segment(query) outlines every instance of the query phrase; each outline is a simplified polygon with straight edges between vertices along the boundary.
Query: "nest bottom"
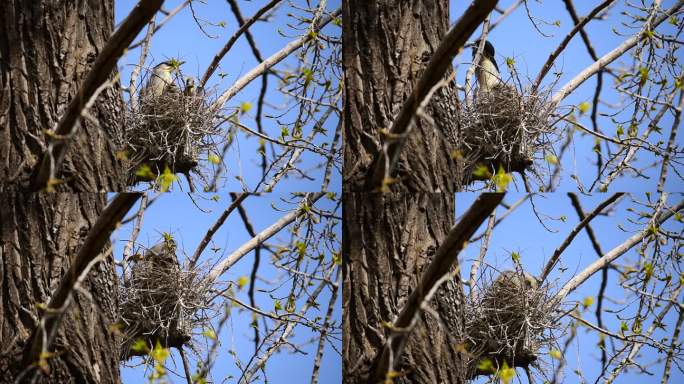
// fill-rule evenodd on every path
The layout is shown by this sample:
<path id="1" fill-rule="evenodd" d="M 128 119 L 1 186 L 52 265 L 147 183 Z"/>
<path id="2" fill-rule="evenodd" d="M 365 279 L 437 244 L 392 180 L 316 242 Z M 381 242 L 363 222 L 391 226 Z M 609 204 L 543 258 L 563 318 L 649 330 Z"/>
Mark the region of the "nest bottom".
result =
<path id="1" fill-rule="evenodd" d="M 549 286 L 538 287 L 527 284 L 522 273 L 508 272 L 500 275 L 490 283 L 484 283 L 473 301 L 466 306 L 466 327 L 467 343 L 475 360 L 480 362 L 488 358 L 495 370 L 505 363 L 510 367 L 527 367 L 537 360 L 540 349 L 553 343 L 554 339 L 551 333 L 554 329 L 554 311 L 549 306 Z M 472 372 L 472 376 L 491 373 L 478 368 Z"/>
<path id="2" fill-rule="evenodd" d="M 154 174 L 159 175 L 168 167 L 173 173 L 188 173 L 197 167 L 199 154 L 214 150 L 216 146 L 213 138 L 218 132 L 218 127 L 214 126 L 206 94 L 200 93 L 186 94 L 179 91 L 177 87 L 169 87 L 166 92 L 160 95 L 141 95 L 137 109 L 127 111 L 125 139 L 129 161 L 130 185 L 150 179 L 137 174 L 142 166 L 147 165 Z"/>
<path id="3" fill-rule="evenodd" d="M 190 341 L 192 329 L 206 325 L 208 318 L 203 314 L 206 307 L 208 285 L 196 270 L 184 271 L 177 264 L 161 265 L 153 259 L 139 261 L 132 266 L 130 279 L 124 284 L 120 285 L 119 293 L 120 301 L 120 320 L 123 325 L 123 339 L 121 345 L 121 360 L 126 360 L 134 356 L 147 355 L 147 349 L 133 347 L 142 340 L 148 348 L 153 348 L 158 341 L 162 347 L 174 347 L 179 348 Z"/>
<path id="4" fill-rule="evenodd" d="M 549 124 L 549 114 L 551 110 L 544 94 L 530 94 L 520 93 L 510 85 L 502 84 L 488 91 L 478 92 L 473 104 L 461 109 L 459 115 L 462 142 L 460 151 L 467 159 L 466 164 L 485 165 L 495 174 L 500 168 L 509 173 L 514 172 L 523 173 L 533 167 L 535 154 L 543 151 L 548 145 L 546 137 L 552 130 Z M 479 179 L 475 174 L 473 179 Z"/>

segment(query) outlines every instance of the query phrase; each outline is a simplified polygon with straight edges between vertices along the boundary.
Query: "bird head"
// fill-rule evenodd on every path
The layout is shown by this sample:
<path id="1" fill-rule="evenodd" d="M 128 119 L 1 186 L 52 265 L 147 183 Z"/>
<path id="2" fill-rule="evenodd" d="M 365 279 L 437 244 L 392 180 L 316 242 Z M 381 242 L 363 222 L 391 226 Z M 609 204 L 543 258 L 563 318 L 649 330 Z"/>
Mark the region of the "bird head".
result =
<path id="1" fill-rule="evenodd" d="M 487 40 L 485 41 L 482 54 L 484 58 L 493 59 L 495 56 L 495 50 L 493 44 Z M 464 47 L 467 48 L 469 47 L 472 48 L 472 54 L 473 58 L 475 57 L 478 49 L 482 39 L 475 40 L 477 41 L 467 43 Z"/>
<path id="2" fill-rule="evenodd" d="M 195 95 L 197 91 L 194 78 L 189 76 L 185 78 L 185 85 L 184 94 L 187 96 L 193 96 Z"/>
<path id="3" fill-rule="evenodd" d="M 182 61 L 179 61 L 175 59 L 171 59 L 157 64 L 153 69 L 149 80 L 144 92 L 155 97 L 159 97 L 168 92 L 177 92 L 178 90 L 174 83 L 174 73 L 179 71 L 182 64 L 186 62 Z"/>
<path id="4" fill-rule="evenodd" d="M 505 281 L 514 282 L 520 287 L 524 286 L 519 284 L 523 281 L 525 289 L 537 289 L 539 286 L 539 282 L 536 277 L 526 272 L 522 272 L 522 274 L 517 271 L 511 270 L 505 270 L 501 274 L 497 279 L 497 281 Z"/>
<path id="5" fill-rule="evenodd" d="M 185 61 L 179 61 L 175 59 L 171 59 L 158 64 L 154 67 L 153 72 L 156 76 L 163 78 L 167 78 L 171 77 L 173 73 L 179 70 L 181 65 L 185 63 Z"/>
<path id="6" fill-rule="evenodd" d="M 156 69 L 165 70 L 170 72 L 175 70 L 179 70 L 181 66 L 181 65 L 185 63 L 185 61 L 180 61 L 174 58 L 166 61 L 164 61 L 158 64 L 154 67 Z"/>

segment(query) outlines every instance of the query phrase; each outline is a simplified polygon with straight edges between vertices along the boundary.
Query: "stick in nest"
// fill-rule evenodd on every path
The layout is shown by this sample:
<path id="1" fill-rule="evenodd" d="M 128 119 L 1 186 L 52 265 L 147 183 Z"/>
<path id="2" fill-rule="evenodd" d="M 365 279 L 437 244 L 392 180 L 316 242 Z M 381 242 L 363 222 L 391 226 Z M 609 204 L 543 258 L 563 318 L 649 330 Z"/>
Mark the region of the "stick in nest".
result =
<path id="1" fill-rule="evenodd" d="M 126 128 L 124 142 L 127 148 L 129 186 L 150 177 L 140 175 L 140 168 L 147 165 L 154 175 L 160 175 L 167 166 L 174 173 L 188 173 L 196 167 L 201 153 L 217 153 L 219 143 L 215 139 L 220 136 L 219 127 L 214 125 L 213 116 L 209 109 L 210 101 L 208 92 L 196 88 L 193 80 L 189 77 L 184 83 L 177 75 L 173 83 L 166 87 L 165 91 L 160 94 L 141 92 L 137 110 L 130 105 L 126 112 Z"/>
<path id="2" fill-rule="evenodd" d="M 461 135 L 459 152 L 466 158 L 465 164 L 472 164 L 472 169 L 465 169 L 466 174 L 471 175 L 477 165 L 484 165 L 495 173 L 501 168 L 505 171 L 523 173 L 528 170 L 536 173 L 534 167 L 535 156 L 553 151 L 552 143 L 556 134 L 551 122 L 552 109 L 549 99 L 549 90 L 542 90 L 532 93 L 521 86 L 519 90 L 508 84 L 503 83 L 486 92 L 480 92 L 472 105 L 467 105 L 459 110 L 459 120 Z"/>
<path id="3" fill-rule="evenodd" d="M 540 286 L 535 278 L 521 270 L 505 271 L 494 280 L 486 281 L 484 271 L 478 292 L 466 307 L 466 333 L 468 352 L 477 363 L 489 358 L 495 368 L 500 368 L 505 363 L 510 367 L 527 367 L 537 360 L 540 349 L 556 342 L 553 332 L 557 327 L 553 308 L 549 307 L 550 299 L 549 285 Z M 480 370 L 475 363 L 470 376 L 493 373 Z"/>
<path id="4" fill-rule="evenodd" d="M 166 240 L 147 250 L 142 257 L 138 257 L 131 269 L 131 278 L 125 283 L 119 285 L 120 321 L 123 326 L 123 338 L 121 342 L 121 360 L 126 360 L 133 356 L 146 354 L 148 349 L 154 347 L 158 341 L 163 348 L 174 347 L 179 348 L 190 341 L 192 329 L 205 327 L 210 319 L 208 315 L 208 294 L 210 285 L 199 267 L 180 266 L 175 255 L 176 248 L 174 240 Z M 144 341 L 144 347 L 134 346 L 138 340 Z"/>

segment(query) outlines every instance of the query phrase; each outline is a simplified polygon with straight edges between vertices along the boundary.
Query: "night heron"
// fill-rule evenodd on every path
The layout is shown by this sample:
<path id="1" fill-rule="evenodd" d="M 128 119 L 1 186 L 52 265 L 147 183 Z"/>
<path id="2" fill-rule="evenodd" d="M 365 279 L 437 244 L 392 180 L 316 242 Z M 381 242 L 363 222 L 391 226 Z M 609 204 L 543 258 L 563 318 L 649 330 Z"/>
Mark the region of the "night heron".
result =
<path id="1" fill-rule="evenodd" d="M 184 96 L 194 96 L 197 92 L 197 88 L 195 84 L 195 81 L 193 77 L 186 77 L 185 82 Z"/>
<path id="2" fill-rule="evenodd" d="M 170 61 L 165 61 L 159 64 L 154 67 L 150 78 L 144 90 L 145 94 L 154 97 L 161 97 L 169 87 L 176 87 L 173 83 L 173 72 L 178 70 L 179 66 L 184 63 L 176 60 L 168 60 Z"/>
<path id="3" fill-rule="evenodd" d="M 516 271 L 510 270 L 506 270 L 501 273 L 499 277 L 495 280 L 494 284 L 506 281 L 510 282 L 514 282 L 518 287 L 525 287 L 525 289 L 537 289 L 539 286 L 539 281 L 532 275 L 526 272 L 521 273 Z"/>
<path id="4" fill-rule="evenodd" d="M 179 263 L 176 254 L 176 249 L 177 247 L 175 241 L 171 239 L 163 239 L 165 240 L 149 248 L 144 255 L 144 259 L 145 259 L 155 264 L 154 265 L 164 270 L 171 271 L 175 271 L 179 270 Z"/>
<path id="5" fill-rule="evenodd" d="M 484 47 L 475 71 L 479 87 L 478 93 L 481 92 L 488 92 L 499 86 L 503 85 L 497 63 L 495 59 L 495 50 L 493 46 L 489 41 L 485 41 Z M 473 60 L 475 58 L 480 42 L 480 40 L 466 45 L 472 47 Z"/>

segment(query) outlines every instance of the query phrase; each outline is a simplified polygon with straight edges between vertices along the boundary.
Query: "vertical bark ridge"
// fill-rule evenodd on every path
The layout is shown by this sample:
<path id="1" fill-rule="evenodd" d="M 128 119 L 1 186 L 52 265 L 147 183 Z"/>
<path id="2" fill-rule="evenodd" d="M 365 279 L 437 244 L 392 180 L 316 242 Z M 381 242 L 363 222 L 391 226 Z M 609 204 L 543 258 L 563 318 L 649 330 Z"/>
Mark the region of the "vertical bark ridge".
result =
<path id="1" fill-rule="evenodd" d="M 373 360 L 385 341 L 386 329 L 381 324 L 395 320 L 386 315 L 395 316 L 402 307 L 404 301 L 416 286 L 424 267 L 428 265 L 432 254 L 442 241 L 454 223 L 454 195 L 433 193 L 407 194 L 388 194 L 345 193 L 344 201 L 343 251 L 344 255 L 343 316 L 343 373 L 346 383 L 364 383 Z M 424 313 L 419 324 L 412 333 L 399 367 L 401 374 L 395 383 L 462 383 L 466 371 L 460 368 L 460 358 L 455 347 L 461 337 L 463 318 L 461 314 L 463 289 L 455 284 L 446 284 L 438 292 L 431 305 L 441 316 L 440 321 Z"/>
<path id="2" fill-rule="evenodd" d="M 0 3 L 0 157 L 0 190 L 23 189 L 31 170 L 39 160 L 44 149 L 45 131 L 54 128 L 67 104 L 76 93 L 98 54 L 113 30 L 113 1 L 87 1 L 65 2 L 9 0 Z M 122 125 L 122 101 L 118 80 L 113 87 L 103 92 L 89 112 L 98 123 L 82 119 L 67 153 L 64 166 L 59 176 L 63 182 L 57 190 L 97 192 L 120 190 L 124 188 L 121 168 L 114 155 L 121 147 L 120 141 Z"/>
<path id="3" fill-rule="evenodd" d="M 388 130 L 394 118 L 420 78 L 430 57 L 439 44 L 448 27 L 448 0 L 426 0 L 409 2 L 350 0 L 343 3 L 343 64 L 345 76 L 344 183 L 345 190 L 362 191 L 364 178 L 371 162 L 378 152 L 382 130 Z M 434 121 L 434 126 L 423 119 L 417 119 L 417 124 L 409 134 L 405 147 L 412 149 L 402 152 L 395 177 L 400 180 L 392 188 L 396 191 L 453 192 L 458 188 L 459 181 L 457 165 L 452 159 L 451 155 L 456 129 L 456 91 L 454 85 L 449 85 L 436 93 L 426 111 Z"/>
<path id="4" fill-rule="evenodd" d="M 0 198 L 0 274 L 1 279 L 0 324 L 0 354 L 0 382 L 10 381 L 20 373 L 16 370 L 23 349 L 35 327 L 39 303 L 47 303 L 99 213 L 105 208 L 106 194 L 41 194 L 1 193 Z M 50 359 L 50 373 L 45 382 L 60 382 L 119 383 L 119 374 L 117 342 L 110 326 L 117 321 L 116 278 L 113 262 L 111 258 L 94 267 L 82 287 L 90 297 L 80 293 L 76 294 L 63 324 L 59 329 L 55 345 L 56 356 Z"/>

